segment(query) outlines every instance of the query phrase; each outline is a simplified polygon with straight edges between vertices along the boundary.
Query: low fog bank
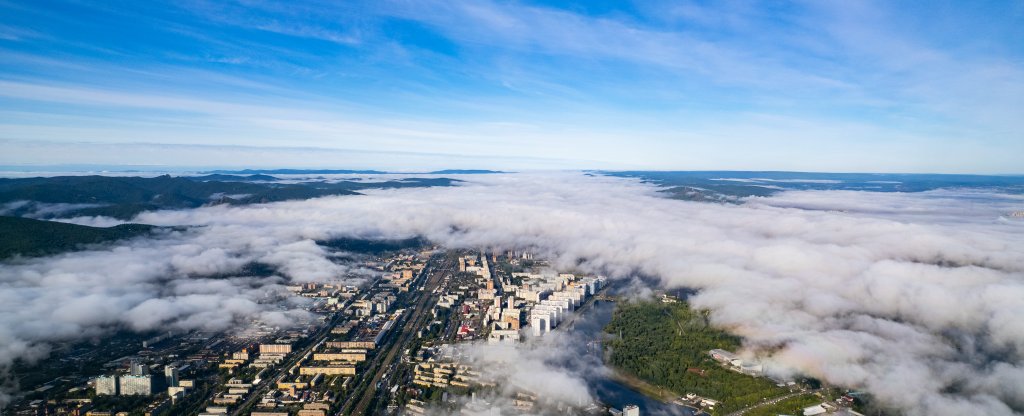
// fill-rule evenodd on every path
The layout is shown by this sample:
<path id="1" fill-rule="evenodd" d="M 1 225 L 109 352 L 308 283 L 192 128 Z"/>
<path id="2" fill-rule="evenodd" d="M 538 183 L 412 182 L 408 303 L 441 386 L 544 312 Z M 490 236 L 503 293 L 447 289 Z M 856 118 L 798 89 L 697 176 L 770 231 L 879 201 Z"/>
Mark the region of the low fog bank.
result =
<path id="1" fill-rule="evenodd" d="M 359 284 L 374 272 L 358 268 L 350 268 L 331 261 L 332 254 L 305 237 L 300 229 L 288 235 L 270 235 L 246 226 L 210 226 L 178 231 L 163 231 L 155 238 L 140 238 L 122 241 L 109 248 L 97 248 L 48 257 L 9 260 L 0 267 L 0 373 L 6 380 L 0 388 L 0 410 L 4 407 L 16 387 L 6 376 L 17 358 L 31 363 L 48 356 L 55 343 L 94 339 L 120 330 L 145 331 L 210 331 L 243 330 L 255 323 L 284 328 L 311 323 L 316 317 L 304 308 L 307 299 L 293 296 L 283 286 L 296 282 L 336 280 Z M 253 264 L 277 272 L 270 274 L 250 275 L 249 270 Z"/>
<path id="2" fill-rule="evenodd" d="M 161 225 L 201 225 L 200 230 L 156 240 L 136 240 L 112 250 L 74 253 L 5 266 L 0 270 L 0 346 L 0 363 L 29 355 L 57 334 L 68 336 L 114 325 L 144 330 L 154 324 L 189 325 L 203 313 L 231 311 L 238 319 L 251 313 L 277 313 L 254 300 L 276 283 L 251 279 L 221 282 L 192 277 L 234 270 L 254 259 L 278 266 L 285 278 L 314 280 L 343 273 L 313 241 L 344 237 L 401 239 L 419 236 L 449 247 L 535 250 L 559 267 L 576 268 L 620 278 L 638 274 L 653 276 L 666 288 L 686 287 L 700 290 L 691 303 L 710 310 L 713 323 L 745 337 L 747 353 L 761 355 L 778 372 L 800 372 L 846 386 L 865 389 L 882 402 L 913 415 L 964 414 L 1012 415 L 1024 411 L 1024 286 L 1024 222 L 1004 215 L 1020 202 L 1014 197 L 958 189 L 915 194 L 828 191 L 788 192 L 731 206 L 664 199 L 655 187 L 635 180 L 569 173 L 487 175 L 455 187 L 376 190 L 368 194 L 249 206 L 215 206 L 191 210 L 142 213 L 133 222 Z M 143 304 L 150 310 L 134 313 Z"/>
<path id="3" fill-rule="evenodd" d="M 536 395 L 540 406 L 544 406 L 545 402 L 579 406 L 596 402 L 588 388 L 586 379 L 606 370 L 599 358 L 582 354 L 580 343 L 585 342 L 564 331 L 555 331 L 544 337 L 528 338 L 524 343 L 513 345 L 496 345 L 479 342 L 460 346 L 464 357 L 461 361 L 470 364 L 474 370 L 480 371 L 483 379 L 499 382 L 498 389 L 491 399 L 494 408 L 503 409 L 514 414 L 511 406 L 502 399 L 513 398 L 519 392 Z"/>

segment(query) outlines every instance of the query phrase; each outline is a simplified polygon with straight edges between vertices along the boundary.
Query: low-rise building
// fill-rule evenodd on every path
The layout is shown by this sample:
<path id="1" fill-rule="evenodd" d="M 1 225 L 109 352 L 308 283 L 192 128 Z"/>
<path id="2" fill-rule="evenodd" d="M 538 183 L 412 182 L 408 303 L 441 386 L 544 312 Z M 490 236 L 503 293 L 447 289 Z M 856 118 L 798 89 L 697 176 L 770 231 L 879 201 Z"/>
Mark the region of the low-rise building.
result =
<path id="1" fill-rule="evenodd" d="M 375 343 L 372 341 L 329 341 L 325 344 L 327 348 L 333 348 L 344 349 L 348 348 L 353 349 L 372 349 L 375 347 Z"/>
<path id="2" fill-rule="evenodd" d="M 304 366 L 299 368 L 299 375 L 314 375 L 318 374 L 331 375 L 356 375 L 356 367 L 351 365 L 331 365 L 327 366 Z"/>
<path id="3" fill-rule="evenodd" d="M 323 353 L 313 353 L 313 361 L 339 361 L 360 362 L 366 360 L 366 353 L 356 353 L 334 352 L 327 352 Z"/>
<path id="4" fill-rule="evenodd" d="M 289 344 L 259 344 L 259 350 L 261 355 L 266 354 L 280 354 L 284 355 L 288 354 L 292 352 L 292 346 Z"/>

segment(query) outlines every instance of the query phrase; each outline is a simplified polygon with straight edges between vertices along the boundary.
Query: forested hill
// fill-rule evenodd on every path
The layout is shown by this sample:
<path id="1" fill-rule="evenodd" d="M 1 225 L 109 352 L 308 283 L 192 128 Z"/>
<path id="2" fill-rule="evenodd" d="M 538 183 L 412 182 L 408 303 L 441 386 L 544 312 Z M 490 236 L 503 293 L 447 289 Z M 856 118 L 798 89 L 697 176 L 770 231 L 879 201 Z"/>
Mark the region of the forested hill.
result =
<path id="1" fill-rule="evenodd" d="M 48 218 L 86 216 L 105 216 L 128 220 L 143 211 L 192 208 L 213 204 L 250 204 L 305 199 L 333 195 L 353 195 L 364 189 L 410 187 L 448 186 L 457 181 L 445 178 L 412 178 L 377 182 L 355 181 L 283 183 L 274 181 L 278 178 L 264 175 L 236 176 L 219 174 L 202 177 L 172 177 L 168 175 L 153 177 L 77 176 L 0 179 L 0 214 L 37 218 Z"/>
<path id="2" fill-rule="evenodd" d="M 160 227 L 138 224 L 125 224 L 107 228 L 103 228 L 56 222 L 6 216 L 0 216 L 0 259 L 5 259 L 17 255 L 28 257 L 58 253 L 75 249 L 85 245 L 103 243 L 148 234 Z"/>
<path id="3" fill-rule="evenodd" d="M 882 192 L 921 192 L 942 189 L 973 188 L 1019 195 L 1024 193 L 1024 175 L 910 174 L 862 173 L 767 172 L 743 171 L 605 171 L 599 173 L 607 175 L 640 179 L 661 185 L 668 197 L 686 200 L 724 202 L 738 202 L 747 197 L 767 196 L 785 191 L 836 190 Z"/>

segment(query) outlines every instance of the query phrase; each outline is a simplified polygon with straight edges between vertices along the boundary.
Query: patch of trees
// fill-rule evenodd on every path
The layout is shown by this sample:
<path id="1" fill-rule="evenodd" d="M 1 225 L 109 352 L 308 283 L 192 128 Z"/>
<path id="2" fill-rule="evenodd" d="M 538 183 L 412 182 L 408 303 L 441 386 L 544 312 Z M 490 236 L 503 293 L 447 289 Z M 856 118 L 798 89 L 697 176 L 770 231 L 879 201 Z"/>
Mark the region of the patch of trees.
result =
<path id="1" fill-rule="evenodd" d="M 766 379 L 749 376 L 724 368 L 710 357 L 709 350 L 718 348 L 733 351 L 740 347 L 741 339 L 709 325 L 706 311 L 693 310 L 684 302 L 669 304 L 650 302 L 625 302 L 619 304 L 606 330 L 613 338 L 604 345 L 609 349 L 609 365 L 648 382 L 670 390 L 681 396 L 690 393 L 721 401 L 715 413 L 727 413 L 756 403 L 764 398 L 778 396 L 788 392 Z"/>

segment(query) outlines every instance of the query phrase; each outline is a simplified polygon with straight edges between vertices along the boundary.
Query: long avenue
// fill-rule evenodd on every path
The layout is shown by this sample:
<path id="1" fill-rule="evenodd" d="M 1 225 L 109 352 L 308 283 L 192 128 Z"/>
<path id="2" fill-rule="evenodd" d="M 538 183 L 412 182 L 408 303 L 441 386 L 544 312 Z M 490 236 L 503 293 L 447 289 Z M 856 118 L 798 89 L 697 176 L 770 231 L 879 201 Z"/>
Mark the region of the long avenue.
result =
<path id="1" fill-rule="evenodd" d="M 375 397 L 382 393 L 376 387 L 394 365 L 396 358 L 419 330 L 424 327 L 438 298 L 435 292 L 445 276 L 450 276 L 454 268 L 454 261 L 452 257 L 444 254 L 433 255 L 424 271 L 427 276 L 426 281 L 421 289 L 415 293 L 415 306 L 406 310 L 404 319 L 405 325 L 399 330 L 394 330 L 388 338 L 395 341 L 390 344 L 386 354 L 378 354 L 367 369 L 367 374 L 362 377 L 359 386 L 352 391 L 363 393 L 351 396 L 341 408 L 343 414 L 357 415 L 372 414 L 372 409 L 368 409 Z M 359 399 L 350 412 L 344 412 L 353 405 L 352 400 Z M 438 261 L 444 262 L 440 267 L 432 267 Z M 371 371 L 373 376 L 368 378 Z"/>

